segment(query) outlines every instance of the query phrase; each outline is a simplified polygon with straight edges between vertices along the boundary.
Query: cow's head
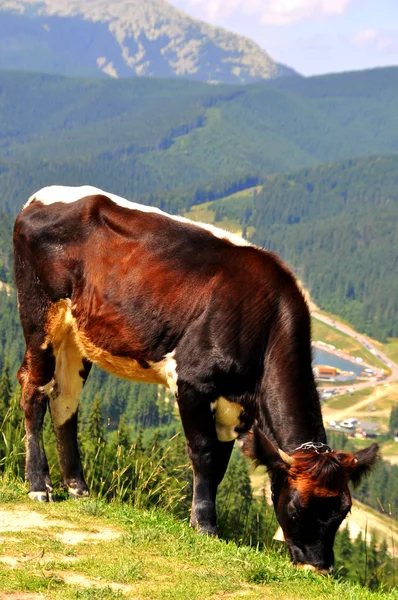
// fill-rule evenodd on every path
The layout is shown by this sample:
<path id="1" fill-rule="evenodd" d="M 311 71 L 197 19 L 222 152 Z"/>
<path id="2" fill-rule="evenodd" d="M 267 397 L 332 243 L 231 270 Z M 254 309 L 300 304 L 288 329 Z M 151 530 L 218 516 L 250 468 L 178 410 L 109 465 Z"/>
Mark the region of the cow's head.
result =
<path id="1" fill-rule="evenodd" d="M 275 447 L 259 428 L 254 426 L 243 441 L 243 452 L 258 464 L 266 465 L 271 479 L 272 497 L 277 518 L 282 528 L 293 562 L 298 565 L 324 572 L 330 570 L 334 563 L 333 545 L 336 532 L 341 523 L 351 509 L 352 502 L 348 482 L 357 485 L 361 479 L 371 468 L 377 459 L 378 446 L 375 444 L 354 454 L 334 451 L 326 452 L 304 449 L 295 451 L 289 456 Z"/>

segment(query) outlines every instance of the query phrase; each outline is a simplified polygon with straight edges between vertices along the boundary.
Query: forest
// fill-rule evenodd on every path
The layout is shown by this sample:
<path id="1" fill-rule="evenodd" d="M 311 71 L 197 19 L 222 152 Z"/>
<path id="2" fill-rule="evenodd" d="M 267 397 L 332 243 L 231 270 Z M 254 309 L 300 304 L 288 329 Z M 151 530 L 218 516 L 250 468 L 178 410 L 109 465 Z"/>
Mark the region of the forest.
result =
<path id="1" fill-rule="evenodd" d="M 137 200 L 149 194 L 175 193 L 222 180 L 236 180 L 249 174 L 260 176 L 279 173 L 360 156 L 389 154 L 397 151 L 397 106 L 395 100 L 398 87 L 398 68 L 393 68 L 323 77 L 289 78 L 290 88 L 283 90 L 283 83 L 266 82 L 245 86 L 213 86 L 191 81 L 138 78 L 116 80 L 72 78 L 0 70 L 1 95 L 0 100 L 0 205 L 15 213 L 34 191 L 52 182 L 73 185 L 88 183 Z"/>

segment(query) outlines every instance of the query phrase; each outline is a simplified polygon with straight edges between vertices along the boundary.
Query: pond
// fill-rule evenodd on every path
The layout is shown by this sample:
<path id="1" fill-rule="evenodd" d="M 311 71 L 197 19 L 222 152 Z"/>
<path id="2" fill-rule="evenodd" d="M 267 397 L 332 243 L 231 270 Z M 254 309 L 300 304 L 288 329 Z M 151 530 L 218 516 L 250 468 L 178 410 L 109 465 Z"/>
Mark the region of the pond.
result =
<path id="1" fill-rule="evenodd" d="M 342 371 L 353 371 L 358 377 L 363 371 L 364 365 L 354 362 L 345 359 L 339 356 L 322 349 L 317 348 L 313 348 L 313 361 L 314 365 L 326 365 L 338 368 Z"/>

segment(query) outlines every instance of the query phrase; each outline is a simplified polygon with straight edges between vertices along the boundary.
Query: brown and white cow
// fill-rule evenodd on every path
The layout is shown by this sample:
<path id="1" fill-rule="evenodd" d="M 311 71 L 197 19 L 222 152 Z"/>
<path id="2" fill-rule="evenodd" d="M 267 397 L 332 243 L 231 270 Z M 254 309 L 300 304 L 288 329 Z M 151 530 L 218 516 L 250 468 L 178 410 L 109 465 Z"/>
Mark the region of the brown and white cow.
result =
<path id="1" fill-rule="evenodd" d="M 190 524 L 211 535 L 216 532 L 215 500 L 217 487 L 224 475 L 236 436 L 242 439 L 244 452 L 267 467 L 271 478 L 274 505 L 294 562 L 326 570 L 333 565 L 333 541 L 337 529 L 351 507 L 349 480 L 356 482 L 376 461 L 377 445 L 352 454 L 329 451 L 322 422 L 320 404 L 312 372 L 309 311 L 291 272 L 272 254 L 220 229 L 166 214 L 154 208 L 138 205 L 92 187 L 71 188 L 55 186 L 42 189 L 32 196 L 16 220 L 14 236 L 16 281 L 21 319 L 26 342 L 26 353 L 19 372 L 26 431 L 26 472 L 32 499 L 51 500 L 53 492 L 41 436 L 44 415 L 49 405 L 57 441 L 63 479 L 72 497 L 87 495 L 77 443 L 77 418 L 79 395 L 93 363 L 118 376 L 137 381 L 164 384 L 176 394 L 194 473 L 194 491 Z"/>

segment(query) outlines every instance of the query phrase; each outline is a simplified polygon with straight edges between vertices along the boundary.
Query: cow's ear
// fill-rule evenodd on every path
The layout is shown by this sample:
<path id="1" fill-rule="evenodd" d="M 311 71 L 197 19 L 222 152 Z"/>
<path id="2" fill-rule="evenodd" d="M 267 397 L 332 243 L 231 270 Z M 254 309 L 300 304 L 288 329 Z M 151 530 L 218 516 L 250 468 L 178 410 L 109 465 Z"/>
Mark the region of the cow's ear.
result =
<path id="1" fill-rule="evenodd" d="M 368 474 L 375 464 L 379 457 L 378 450 L 379 452 L 379 447 L 377 443 L 373 443 L 372 445 L 364 449 L 358 451 L 354 453 L 354 457 L 356 462 L 356 466 L 351 475 L 350 478 L 354 485 L 357 486 L 361 482 L 362 478 Z"/>
<path id="2" fill-rule="evenodd" d="M 262 431 L 257 426 L 253 426 L 251 430 L 246 435 L 241 446 L 243 453 L 247 456 L 257 465 L 265 465 L 268 470 L 272 472 L 286 468 L 287 466 L 286 462 L 272 443 Z M 286 459 L 290 458 L 286 455 L 285 455 Z"/>

